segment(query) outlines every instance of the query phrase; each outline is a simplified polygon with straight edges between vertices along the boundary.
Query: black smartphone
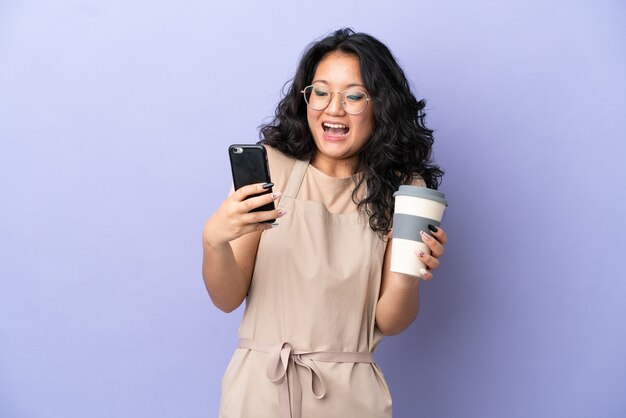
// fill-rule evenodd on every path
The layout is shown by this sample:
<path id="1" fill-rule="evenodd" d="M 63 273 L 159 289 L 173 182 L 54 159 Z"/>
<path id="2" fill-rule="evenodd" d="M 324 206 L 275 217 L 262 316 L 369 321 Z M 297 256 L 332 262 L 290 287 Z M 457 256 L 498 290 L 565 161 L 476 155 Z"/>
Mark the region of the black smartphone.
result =
<path id="1" fill-rule="evenodd" d="M 229 146 L 229 155 L 233 179 L 234 188 L 236 190 L 246 185 L 258 183 L 270 183 L 271 179 L 269 170 L 267 153 L 263 145 L 237 144 Z M 267 204 L 251 210 L 251 212 L 258 211 L 266 211 L 275 209 L 274 201 Z M 249 196 L 249 198 L 273 192 L 271 187 L 261 193 Z M 264 221 L 266 223 L 274 223 L 275 219 Z"/>

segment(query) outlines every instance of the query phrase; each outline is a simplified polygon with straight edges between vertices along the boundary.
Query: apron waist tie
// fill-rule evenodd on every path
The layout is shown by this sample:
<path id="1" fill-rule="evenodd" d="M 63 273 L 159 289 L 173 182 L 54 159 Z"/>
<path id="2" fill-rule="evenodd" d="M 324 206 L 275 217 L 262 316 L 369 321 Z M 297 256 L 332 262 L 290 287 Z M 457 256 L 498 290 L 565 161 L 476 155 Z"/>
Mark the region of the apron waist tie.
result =
<path id="1" fill-rule="evenodd" d="M 307 352 L 295 350 L 287 341 L 277 345 L 273 345 L 250 339 L 240 338 L 238 347 L 268 354 L 266 375 L 270 381 L 277 386 L 280 414 L 280 418 L 301 418 L 302 389 L 298 372 L 299 367 L 305 369 L 308 373 L 312 392 L 316 399 L 321 399 L 325 396 L 326 390 L 322 374 L 314 362 L 355 363 L 374 363 L 373 354 L 369 352 Z M 290 404 L 288 373 L 289 366 L 296 372 L 296 378 L 292 385 L 294 393 L 292 395 L 293 409 Z"/>

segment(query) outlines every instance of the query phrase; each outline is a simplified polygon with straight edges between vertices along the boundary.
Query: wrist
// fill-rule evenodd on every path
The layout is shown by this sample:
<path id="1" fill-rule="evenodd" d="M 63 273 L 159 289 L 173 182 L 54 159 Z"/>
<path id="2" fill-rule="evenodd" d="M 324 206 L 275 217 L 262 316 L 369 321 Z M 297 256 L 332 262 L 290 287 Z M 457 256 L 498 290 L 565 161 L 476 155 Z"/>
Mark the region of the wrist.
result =
<path id="1" fill-rule="evenodd" d="M 409 291 L 414 290 L 419 290 L 419 285 L 422 280 L 421 278 L 401 273 L 397 273 L 393 272 L 392 274 L 394 283 L 397 288 L 403 290 Z"/>
<path id="2" fill-rule="evenodd" d="M 219 240 L 211 239 L 211 237 L 205 236 L 203 236 L 203 245 L 207 248 L 215 252 L 222 252 L 230 248 L 230 245 L 228 241 L 224 242 L 220 242 Z"/>
<path id="3" fill-rule="evenodd" d="M 203 245 L 207 248 L 217 252 L 221 252 L 231 247 L 228 241 L 222 241 L 216 238 L 216 234 L 212 234 L 209 230 L 208 222 L 203 231 L 202 237 Z"/>

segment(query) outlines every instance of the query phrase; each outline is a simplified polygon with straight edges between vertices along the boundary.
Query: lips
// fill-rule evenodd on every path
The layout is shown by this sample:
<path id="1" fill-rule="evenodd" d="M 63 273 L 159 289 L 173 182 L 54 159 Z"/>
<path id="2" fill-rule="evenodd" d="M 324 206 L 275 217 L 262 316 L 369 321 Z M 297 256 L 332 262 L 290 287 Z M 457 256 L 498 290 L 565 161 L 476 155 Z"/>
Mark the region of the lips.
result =
<path id="1" fill-rule="evenodd" d="M 328 140 L 334 141 L 341 140 L 345 139 L 350 129 L 349 127 L 344 124 L 336 122 L 322 122 L 322 128 L 324 132 L 324 137 Z"/>

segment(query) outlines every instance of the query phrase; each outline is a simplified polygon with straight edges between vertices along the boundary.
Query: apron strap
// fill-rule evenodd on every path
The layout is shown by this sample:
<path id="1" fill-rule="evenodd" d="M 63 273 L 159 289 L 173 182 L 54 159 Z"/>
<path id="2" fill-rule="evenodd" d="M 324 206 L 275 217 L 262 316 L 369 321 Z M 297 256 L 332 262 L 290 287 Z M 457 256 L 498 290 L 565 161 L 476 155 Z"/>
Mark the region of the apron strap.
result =
<path id="1" fill-rule="evenodd" d="M 291 171 L 284 190 L 283 191 L 283 196 L 290 198 L 295 199 L 297 195 L 305 175 L 309 162 L 308 158 L 307 160 L 296 160 L 293 167 Z M 282 202 L 282 197 L 279 203 Z"/>

